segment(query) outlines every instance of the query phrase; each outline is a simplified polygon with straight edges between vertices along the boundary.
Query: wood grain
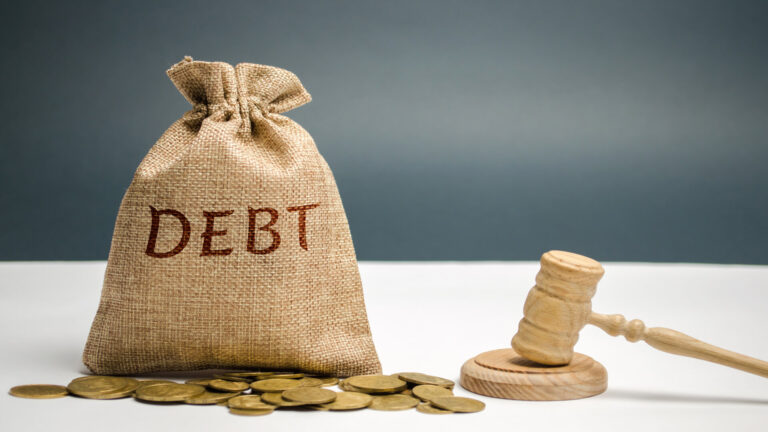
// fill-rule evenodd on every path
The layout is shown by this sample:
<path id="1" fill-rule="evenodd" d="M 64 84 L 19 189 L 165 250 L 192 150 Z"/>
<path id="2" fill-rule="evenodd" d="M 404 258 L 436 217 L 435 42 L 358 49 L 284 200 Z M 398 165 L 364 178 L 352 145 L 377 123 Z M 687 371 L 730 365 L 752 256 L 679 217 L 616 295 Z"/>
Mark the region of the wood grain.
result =
<path id="1" fill-rule="evenodd" d="M 642 321 L 636 319 L 628 321 L 621 314 L 607 315 L 593 312 L 590 316 L 589 323 L 600 328 L 610 335 L 615 336 L 623 335 L 629 342 L 636 342 L 642 340 L 654 348 L 668 353 L 690 357 L 712 362 L 741 370 L 768 378 L 768 362 L 730 351 L 706 343 L 680 332 L 666 328 L 659 327 L 647 328 Z"/>
<path id="2" fill-rule="evenodd" d="M 578 340 L 579 331 L 588 323 L 596 326 L 613 336 L 624 335 L 627 340 L 633 342 L 643 340 L 651 346 L 665 352 L 705 360 L 738 369 L 768 378 L 768 362 L 730 351 L 708 344 L 677 331 L 665 328 L 647 328 L 641 320 L 628 321 L 621 315 L 607 315 L 591 312 L 591 299 L 604 272 L 600 263 L 587 257 L 565 251 L 549 251 L 541 256 L 541 267 L 536 277 L 536 284 L 529 293 L 524 308 L 524 316 L 512 341 L 512 347 L 524 357 L 545 365 L 564 365 L 571 361 L 574 346 Z"/>
<path id="3" fill-rule="evenodd" d="M 520 354 L 531 360 L 548 365 L 563 365 L 570 363 L 573 353 L 573 348 L 578 339 L 579 332 L 587 322 L 591 311 L 591 299 L 595 293 L 597 284 L 603 275 L 604 271 L 600 263 L 584 256 L 562 251 L 550 251 L 542 255 L 540 270 L 536 276 L 536 284 L 529 292 L 524 307 L 524 316 L 520 322 L 518 331 L 512 339 L 512 347 Z"/>
<path id="4" fill-rule="evenodd" d="M 509 399 L 538 401 L 579 399 L 596 395 L 604 392 L 607 386 L 607 371 L 600 363 L 585 355 L 574 353 L 573 360 L 566 366 L 548 366 L 535 363 L 519 355 L 511 348 L 485 352 L 467 361 L 462 367 L 460 381 L 461 386 L 474 393 L 493 397 Z"/>

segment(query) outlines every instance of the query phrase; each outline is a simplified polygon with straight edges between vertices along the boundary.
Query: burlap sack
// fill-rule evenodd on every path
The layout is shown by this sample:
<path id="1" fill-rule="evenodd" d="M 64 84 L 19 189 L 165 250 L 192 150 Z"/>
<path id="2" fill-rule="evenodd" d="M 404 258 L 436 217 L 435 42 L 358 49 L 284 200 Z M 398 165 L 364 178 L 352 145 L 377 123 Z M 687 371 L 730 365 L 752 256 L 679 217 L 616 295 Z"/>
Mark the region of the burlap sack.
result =
<path id="1" fill-rule="evenodd" d="M 167 71 L 173 83 L 194 107 L 165 132 L 141 163 L 123 199 L 116 222 L 100 304 L 82 358 L 89 369 L 98 374 L 134 374 L 153 371 L 216 368 L 266 368 L 296 370 L 343 376 L 381 372 L 380 366 L 371 337 L 355 255 L 346 217 L 332 172 L 319 153 L 310 135 L 294 121 L 279 114 L 309 102 L 310 97 L 294 73 L 271 66 L 192 61 L 189 57 Z"/>

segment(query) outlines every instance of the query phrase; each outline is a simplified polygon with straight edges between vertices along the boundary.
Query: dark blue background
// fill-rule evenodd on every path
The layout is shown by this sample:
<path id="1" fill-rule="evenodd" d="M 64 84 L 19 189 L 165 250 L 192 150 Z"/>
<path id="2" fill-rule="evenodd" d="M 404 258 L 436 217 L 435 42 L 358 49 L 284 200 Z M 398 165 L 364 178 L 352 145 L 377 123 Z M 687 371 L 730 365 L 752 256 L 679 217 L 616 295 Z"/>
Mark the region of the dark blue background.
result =
<path id="1" fill-rule="evenodd" d="M 733 1 L 562 1 L 521 1 L 177 2 L 156 1 L 94 2 L 14 2 L 2 7 L 2 126 L 0 130 L 0 259 L 106 259 L 119 202 L 140 160 L 163 131 L 189 107 L 164 74 L 166 69 L 187 54 L 199 59 L 270 64 L 296 72 L 315 100 L 289 114 L 310 132 L 336 174 L 360 259 L 535 259 L 546 249 L 557 248 L 584 253 L 602 260 L 768 263 L 768 3 Z"/>

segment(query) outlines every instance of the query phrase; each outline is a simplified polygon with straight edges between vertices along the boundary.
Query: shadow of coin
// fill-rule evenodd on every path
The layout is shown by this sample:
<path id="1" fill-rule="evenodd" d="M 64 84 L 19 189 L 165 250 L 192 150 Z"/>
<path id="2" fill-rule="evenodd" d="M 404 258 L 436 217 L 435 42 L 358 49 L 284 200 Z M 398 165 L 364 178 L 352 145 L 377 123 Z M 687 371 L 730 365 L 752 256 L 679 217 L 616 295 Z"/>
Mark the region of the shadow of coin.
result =
<path id="1" fill-rule="evenodd" d="M 314 411 L 310 406 L 306 405 L 302 405 L 298 406 L 281 406 L 276 409 L 283 410 L 307 411 Z"/>
<path id="2" fill-rule="evenodd" d="M 81 396 L 71 393 L 69 393 L 68 396 L 86 400 L 91 400 L 104 402 L 109 401 L 116 401 L 128 399 L 133 398 L 129 395 L 117 398 L 103 399 L 92 398 Z"/>
<path id="3" fill-rule="evenodd" d="M 144 404 L 148 405 L 165 406 L 180 405 L 184 405 L 186 404 L 182 401 L 174 402 L 168 402 L 150 401 L 134 398 L 133 397 L 134 401 Z"/>

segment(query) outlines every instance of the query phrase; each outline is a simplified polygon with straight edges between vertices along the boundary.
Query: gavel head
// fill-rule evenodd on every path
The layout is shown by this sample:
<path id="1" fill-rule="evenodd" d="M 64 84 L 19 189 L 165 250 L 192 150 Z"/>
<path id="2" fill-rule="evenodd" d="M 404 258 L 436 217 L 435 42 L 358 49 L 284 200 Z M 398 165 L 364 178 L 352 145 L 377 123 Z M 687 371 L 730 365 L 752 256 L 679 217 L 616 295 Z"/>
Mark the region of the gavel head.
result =
<path id="1" fill-rule="evenodd" d="M 595 293 L 597 284 L 605 272 L 600 263 L 587 257 L 573 253 L 555 250 L 542 254 L 540 270 L 536 277 L 536 284 L 529 293 L 524 308 L 524 318 L 520 321 L 517 334 L 512 339 L 512 346 L 517 353 L 530 360 L 544 365 L 564 365 L 569 363 L 573 356 L 573 348 L 577 341 L 579 332 L 586 324 L 591 313 L 591 299 Z"/>

